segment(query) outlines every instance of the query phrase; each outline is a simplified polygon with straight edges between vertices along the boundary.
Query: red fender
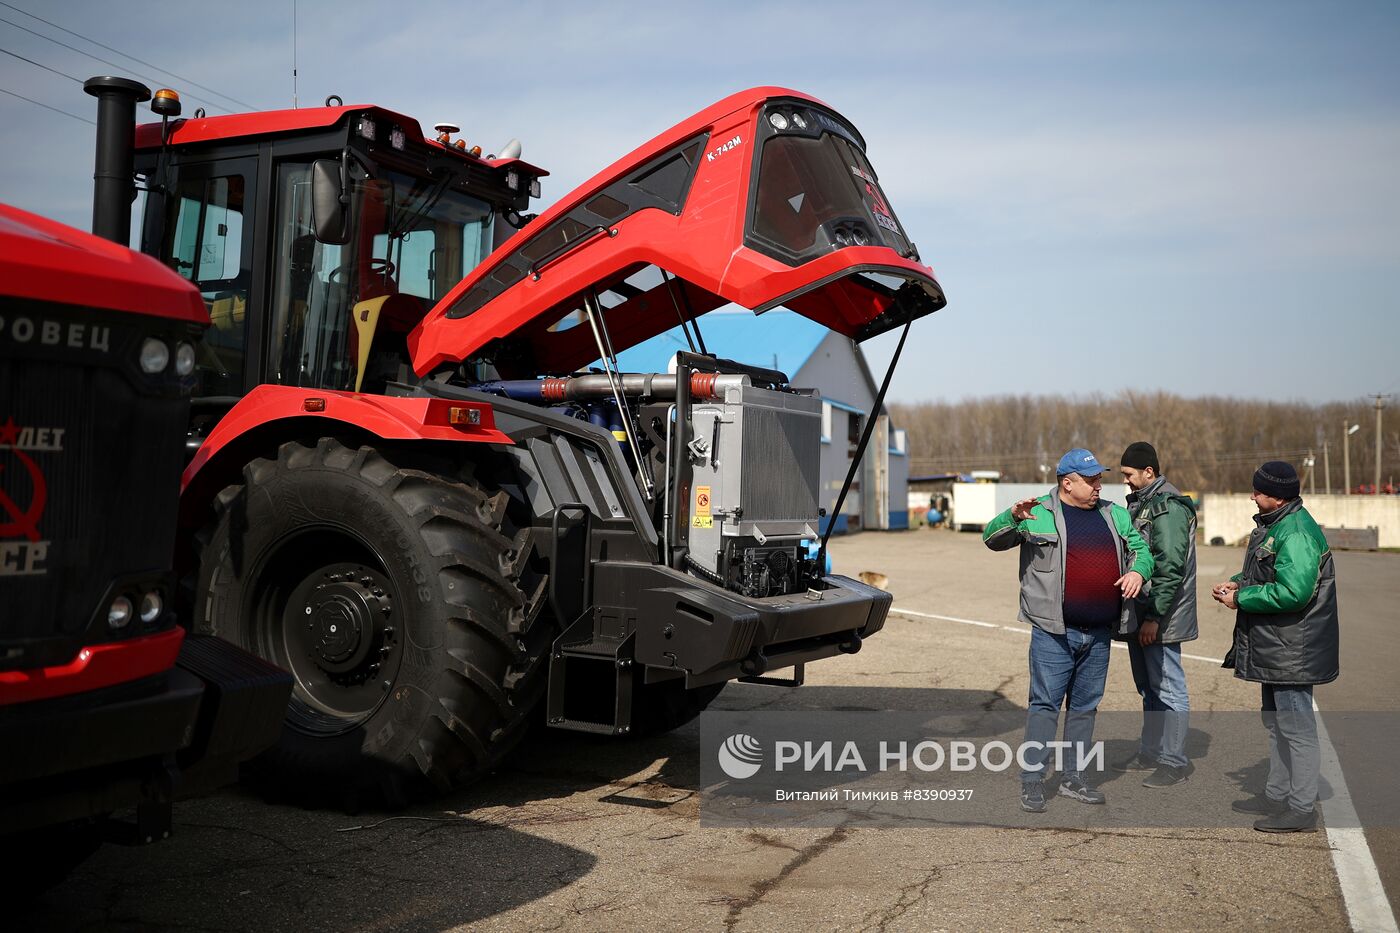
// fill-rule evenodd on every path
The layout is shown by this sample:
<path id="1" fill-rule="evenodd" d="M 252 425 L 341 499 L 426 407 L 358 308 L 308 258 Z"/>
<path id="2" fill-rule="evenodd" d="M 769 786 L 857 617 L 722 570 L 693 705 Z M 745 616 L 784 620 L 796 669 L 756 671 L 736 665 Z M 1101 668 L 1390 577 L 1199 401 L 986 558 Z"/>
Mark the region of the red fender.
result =
<path id="1" fill-rule="evenodd" d="M 219 422 L 182 475 L 182 494 L 208 462 L 216 458 L 222 449 L 260 427 L 289 419 L 324 418 L 326 435 L 335 433 L 338 424 L 389 440 L 418 440 L 467 442 L 512 445 L 513 441 L 495 427 L 494 412 L 489 404 L 428 397 L 392 397 L 263 384 L 250 391 Z"/>

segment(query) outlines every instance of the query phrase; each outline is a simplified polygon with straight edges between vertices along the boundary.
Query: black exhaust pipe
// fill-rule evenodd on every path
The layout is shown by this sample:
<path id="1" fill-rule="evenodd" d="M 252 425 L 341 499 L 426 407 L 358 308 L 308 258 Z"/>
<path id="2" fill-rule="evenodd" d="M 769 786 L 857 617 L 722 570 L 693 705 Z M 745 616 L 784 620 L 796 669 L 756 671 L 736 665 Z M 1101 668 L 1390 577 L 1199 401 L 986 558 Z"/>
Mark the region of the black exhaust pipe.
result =
<path id="1" fill-rule="evenodd" d="M 131 205 L 135 198 L 134 167 L 135 118 L 136 104 L 150 99 L 151 91 L 144 84 L 120 77 L 103 76 L 91 78 L 84 83 L 84 91 L 98 99 L 92 232 L 96 235 L 124 245 L 128 243 L 130 233 Z"/>

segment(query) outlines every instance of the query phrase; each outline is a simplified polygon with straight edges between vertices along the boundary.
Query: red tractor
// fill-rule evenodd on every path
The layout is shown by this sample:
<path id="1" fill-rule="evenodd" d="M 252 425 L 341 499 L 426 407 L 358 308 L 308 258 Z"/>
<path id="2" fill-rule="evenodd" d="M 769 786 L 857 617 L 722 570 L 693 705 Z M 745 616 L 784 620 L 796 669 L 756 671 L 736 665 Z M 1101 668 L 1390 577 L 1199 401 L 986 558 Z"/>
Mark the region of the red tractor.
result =
<path id="1" fill-rule="evenodd" d="M 102 224 L 125 231 L 135 182 L 141 182 L 140 248 L 195 283 L 213 322 L 197 352 L 179 524 L 195 632 L 221 635 L 291 672 L 296 680 L 280 742 L 249 770 L 279 792 L 327 802 L 403 801 L 422 791 L 453 789 L 496 765 L 541 707 L 550 726 L 626 736 L 670 728 L 695 717 L 727 682 L 854 651 L 883 625 L 891 596 L 846 577 L 826 575 L 808 550 L 819 529 L 820 400 L 781 373 L 705 354 L 698 317 L 731 302 L 760 313 L 782 305 L 858 340 L 901 327 L 944 306 L 943 292 L 897 221 L 854 126 L 823 103 L 787 89 L 759 88 L 730 96 L 637 148 L 538 216 L 527 213 L 545 172 L 509 152 L 484 157 L 443 127 L 427 136 L 411 117 L 360 104 L 181 120 L 170 92 L 155 95 L 160 124 L 100 119 L 99 177 L 114 182 L 95 207 Z M 679 324 L 696 345 L 666 373 L 619 372 L 616 353 Z M 135 82 L 100 77 L 88 91 L 127 107 L 150 92 Z"/>
<path id="2" fill-rule="evenodd" d="M 0 749 L 0 842 L 10 856 L 0 884 L 7 899 L 29 895 L 56 881 L 105 838 L 145 844 L 169 835 L 172 799 L 233 780 L 237 764 L 276 741 L 292 682 L 284 672 L 218 638 L 191 637 L 177 624 L 172 563 L 178 494 L 196 346 L 209 318 L 191 285 L 152 259 L 111 242 L 0 204 Z M 108 818 L 135 807 L 135 824 Z"/>

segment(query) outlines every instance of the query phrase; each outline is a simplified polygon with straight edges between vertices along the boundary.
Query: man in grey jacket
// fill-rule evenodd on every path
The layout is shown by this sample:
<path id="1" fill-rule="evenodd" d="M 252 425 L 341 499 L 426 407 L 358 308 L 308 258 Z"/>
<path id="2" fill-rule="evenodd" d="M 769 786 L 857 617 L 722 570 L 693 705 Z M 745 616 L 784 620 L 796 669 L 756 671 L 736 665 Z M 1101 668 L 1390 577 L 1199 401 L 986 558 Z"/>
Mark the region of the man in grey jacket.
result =
<path id="1" fill-rule="evenodd" d="M 1212 588 L 1213 598 L 1237 612 L 1233 644 L 1223 666 L 1234 668 L 1236 677 L 1261 684 L 1263 720 L 1269 733 L 1270 765 L 1265 792 L 1232 805 L 1235 811 L 1261 815 L 1254 828 L 1266 832 L 1306 832 L 1315 828 L 1320 758 L 1312 687 L 1335 680 L 1339 674 L 1338 610 L 1332 554 L 1321 530 L 1303 506 L 1297 472 L 1287 462 L 1268 461 L 1255 472 L 1253 497 L 1259 512 L 1248 545 L 1242 572 Z"/>
<path id="2" fill-rule="evenodd" d="M 994 518 L 983 531 L 984 543 L 994 551 L 1020 550 L 1020 619 L 1033 626 L 1029 655 L 1030 683 L 1022 778 L 1021 807 L 1030 812 L 1044 812 L 1048 750 L 1056 732 L 1059 710 L 1066 708 L 1064 740 L 1077 754 L 1064 762 L 1057 794 L 1089 804 L 1104 804 L 1106 795 L 1086 782 L 1081 757 L 1091 748 L 1095 713 L 1104 692 L 1112 635 L 1125 633 L 1135 621 L 1130 604 L 1152 572 L 1152 556 L 1123 507 L 1100 500 L 1103 469 L 1090 451 L 1078 447 L 1066 453 L 1057 464 L 1058 486 L 1042 497 L 1022 500 Z"/>
<path id="3" fill-rule="evenodd" d="M 1157 453 L 1153 445 L 1142 441 L 1131 444 L 1123 453 L 1119 468 L 1130 491 L 1126 501 L 1135 527 L 1149 545 L 1154 561 L 1153 574 L 1136 602 L 1140 623 L 1136 633 L 1127 637 L 1133 677 L 1143 703 L 1144 718 L 1138 751 L 1131 758 L 1113 764 L 1117 771 L 1152 771 L 1142 782 L 1146 787 L 1163 788 L 1187 781 L 1189 763 L 1184 751 L 1189 719 L 1189 701 L 1180 645 L 1197 637 L 1195 532 L 1197 522 L 1194 504 L 1162 476 Z"/>

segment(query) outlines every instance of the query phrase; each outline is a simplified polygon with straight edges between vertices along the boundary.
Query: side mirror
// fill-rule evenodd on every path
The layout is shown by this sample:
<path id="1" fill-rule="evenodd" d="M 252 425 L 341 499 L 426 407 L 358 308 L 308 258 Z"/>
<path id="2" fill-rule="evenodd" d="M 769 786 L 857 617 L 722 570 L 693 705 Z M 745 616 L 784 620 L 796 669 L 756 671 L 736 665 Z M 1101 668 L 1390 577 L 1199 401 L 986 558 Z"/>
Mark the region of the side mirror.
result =
<path id="1" fill-rule="evenodd" d="M 339 161 L 322 159 L 312 163 L 312 216 L 314 235 L 319 242 L 332 245 L 343 245 L 349 242 L 350 236 L 346 192 L 342 180 L 342 166 Z"/>

